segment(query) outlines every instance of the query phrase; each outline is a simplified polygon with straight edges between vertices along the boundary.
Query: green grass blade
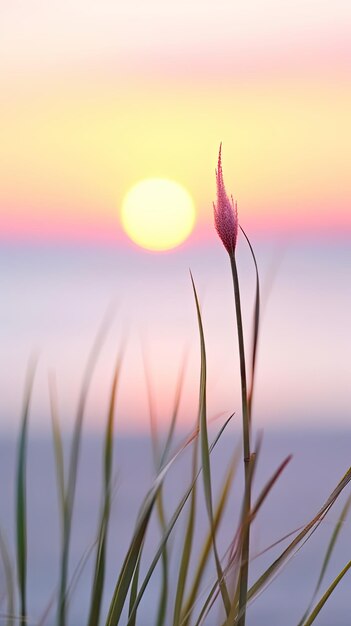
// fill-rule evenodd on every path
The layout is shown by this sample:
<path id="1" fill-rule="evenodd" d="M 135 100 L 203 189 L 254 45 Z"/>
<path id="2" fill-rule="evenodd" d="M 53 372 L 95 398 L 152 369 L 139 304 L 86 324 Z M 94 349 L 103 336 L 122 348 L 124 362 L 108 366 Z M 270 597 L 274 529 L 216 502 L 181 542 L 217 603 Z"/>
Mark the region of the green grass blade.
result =
<path id="1" fill-rule="evenodd" d="M 251 437 L 251 419 L 247 388 L 246 365 L 243 325 L 241 303 L 240 287 L 236 261 L 235 252 L 230 255 L 230 260 L 233 283 L 236 319 L 237 335 L 239 354 L 242 408 L 242 426 L 243 448 L 244 474 L 244 509 L 243 518 L 246 524 L 243 526 L 238 586 L 239 592 L 239 603 L 241 615 L 238 626 L 245 626 L 246 620 L 246 612 L 248 584 L 250 552 L 250 532 L 249 513 L 251 509 L 251 491 L 252 469 L 251 445 L 250 441 Z"/>
<path id="2" fill-rule="evenodd" d="M 49 389 L 51 413 L 52 431 L 53 435 L 54 451 L 56 473 L 59 504 L 59 508 L 61 516 L 61 526 L 63 531 L 65 516 L 65 488 L 64 465 L 64 461 L 62 439 L 58 411 L 57 391 L 55 379 L 53 373 L 49 377 Z"/>
<path id="3" fill-rule="evenodd" d="M 184 610 L 182 612 L 180 622 L 183 626 L 188 626 L 191 615 L 206 567 L 212 547 L 212 534 L 210 530 L 205 540 L 199 557 L 196 571 L 194 577 L 193 583 L 185 604 Z M 228 498 L 230 490 L 238 463 L 239 455 L 237 452 L 230 464 L 224 481 L 222 490 L 214 515 L 214 525 L 215 531 L 217 531 L 223 515 Z"/>
<path id="4" fill-rule="evenodd" d="M 185 352 L 181 365 L 177 382 L 172 415 L 169 429 L 164 448 L 161 458 L 160 464 L 161 468 L 166 462 L 170 451 L 174 436 L 174 433 L 178 416 L 184 383 L 185 373 L 187 361 L 187 352 Z"/>
<path id="5" fill-rule="evenodd" d="M 150 375 L 150 369 L 148 365 L 148 361 L 145 349 L 143 349 L 143 357 L 144 371 L 146 386 L 147 396 L 149 411 L 149 416 L 151 436 L 152 452 L 154 463 L 156 470 L 158 470 L 160 466 L 159 450 L 158 429 L 154 395 L 153 393 Z"/>
<path id="6" fill-rule="evenodd" d="M 329 598 L 332 593 L 345 575 L 351 567 L 351 560 L 347 564 L 334 580 L 315 607 L 308 619 L 304 622 L 304 626 L 311 626 Z"/>
<path id="7" fill-rule="evenodd" d="M 140 557 L 140 552 L 145 536 L 152 510 L 157 495 L 149 502 L 148 509 L 142 517 L 133 536 L 132 542 L 124 562 L 113 596 L 110 606 L 106 624 L 109 626 L 116 626 L 119 622 L 129 588 L 133 578 L 135 570 L 138 564 Z"/>
<path id="8" fill-rule="evenodd" d="M 74 504 L 80 448 L 83 421 L 88 394 L 92 378 L 99 355 L 111 322 L 111 313 L 109 310 L 102 323 L 92 347 L 87 363 L 83 378 L 78 404 L 74 427 L 73 439 L 71 448 L 68 472 L 68 479 L 65 497 L 65 512 L 63 536 L 63 542 L 61 554 L 59 596 L 58 617 L 57 622 L 58 626 L 66 626 L 67 618 L 66 603 L 71 532 L 73 508 Z"/>
<path id="9" fill-rule="evenodd" d="M 248 599 L 252 599 L 271 579 L 290 555 L 296 550 L 299 545 L 320 522 L 328 512 L 351 479 L 351 469 L 350 467 L 336 487 L 318 512 L 286 548 L 265 571 L 253 585 L 249 590 L 248 595 Z"/>
<path id="10" fill-rule="evenodd" d="M 206 390 L 207 369 L 205 341 L 200 307 L 196 289 L 193 277 L 190 271 L 191 279 L 195 301 L 200 341 L 201 371 L 200 369 L 200 397 L 199 401 L 200 411 L 200 431 L 201 453 L 203 473 L 203 481 L 207 511 L 212 532 L 212 543 L 218 578 L 225 610 L 228 616 L 230 610 L 231 604 L 219 557 L 217 547 L 214 528 L 212 496 L 210 457 L 209 452 L 207 425 Z"/>
<path id="11" fill-rule="evenodd" d="M 3 565 L 4 572 L 5 576 L 6 590 L 7 602 L 7 626 L 12 626 L 15 613 L 14 585 L 13 576 L 13 572 L 7 544 L 3 536 L 2 532 L 0 532 L 0 555 Z"/>
<path id="12" fill-rule="evenodd" d="M 17 468 L 16 505 L 16 516 L 17 538 L 16 548 L 17 552 L 17 573 L 20 603 L 20 612 L 21 622 L 25 622 L 27 618 L 27 605 L 26 601 L 27 583 L 27 516 L 26 493 L 26 475 L 27 453 L 28 425 L 29 412 L 37 360 L 32 358 L 28 367 L 25 386 L 22 417 L 21 425 L 18 443 Z"/>
<path id="13" fill-rule="evenodd" d="M 107 619 L 106 626 L 116 626 L 119 622 L 125 602 L 134 574 L 138 561 L 141 548 L 144 541 L 148 525 L 157 497 L 160 488 L 169 470 L 175 461 L 191 441 L 195 437 L 191 437 L 173 456 L 169 462 L 164 466 L 157 476 L 152 487 L 146 496 L 139 514 L 135 530 L 116 585 L 110 605 Z"/>
<path id="14" fill-rule="evenodd" d="M 349 511 L 351 504 L 351 495 L 349 495 L 344 506 L 342 510 L 339 518 L 333 532 L 329 543 L 326 552 L 322 565 L 321 569 L 314 592 L 310 603 L 299 623 L 298 626 L 303 626 L 304 622 L 309 614 L 310 610 L 322 584 L 326 572 L 335 546 L 340 532 L 343 524 Z"/>
<path id="15" fill-rule="evenodd" d="M 144 366 L 149 408 L 151 430 L 152 446 L 155 467 L 158 472 L 166 461 L 172 444 L 179 408 L 184 378 L 186 357 L 184 357 L 177 384 L 173 409 L 170 424 L 162 454 L 160 448 L 154 398 L 152 388 L 145 352 L 144 353 Z M 158 612 L 156 623 L 157 626 L 163 626 L 166 616 L 168 593 L 169 570 L 167 545 L 165 544 L 162 554 L 162 576 L 161 589 Z M 166 531 L 167 525 L 165 515 L 163 500 L 163 486 L 161 486 L 157 497 L 157 513 L 162 534 Z"/>
<path id="16" fill-rule="evenodd" d="M 279 466 L 267 483 L 263 488 L 251 510 L 250 514 L 251 522 L 256 517 L 261 507 L 280 476 L 292 459 L 292 455 L 288 455 Z"/>
<path id="17" fill-rule="evenodd" d="M 236 565 L 239 565 L 237 560 L 241 554 L 242 536 L 241 529 L 245 521 L 246 509 L 244 501 L 242 507 L 241 522 L 236 533 L 236 537 L 229 549 L 230 556 L 229 565 L 225 568 L 224 575 L 232 574 Z M 210 592 L 202 608 L 199 616 L 196 622 L 196 626 L 199 626 L 207 616 L 216 601 L 220 591 L 220 582 L 218 579 L 211 588 Z M 234 608 L 238 602 L 239 597 L 240 585 L 239 570 L 236 574 L 237 582 L 233 600 L 231 604 L 231 609 L 226 619 L 226 623 L 233 624 L 233 616 L 235 612 Z M 251 483 L 254 473 L 256 454 L 252 452 L 250 461 L 248 477 L 249 481 L 248 484 L 251 490 Z M 236 542 L 236 540 L 238 544 L 235 550 L 234 546 Z"/>
<path id="18" fill-rule="evenodd" d="M 106 560 L 107 536 L 110 516 L 111 500 L 111 484 L 113 460 L 113 447 L 114 419 L 117 391 L 122 361 L 122 351 L 118 358 L 115 369 L 112 384 L 106 428 L 103 457 L 104 473 L 104 497 L 98 534 L 98 544 L 95 564 L 89 616 L 88 622 L 89 626 L 98 626 L 100 618 L 102 597 L 104 587 Z"/>
<path id="19" fill-rule="evenodd" d="M 201 626 L 212 605 L 214 599 L 218 597 L 219 592 L 218 591 L 218 578 L 212 586 L 208 595 L 202 607 L 199 615 L 197 619 L 193 626 Z M 186 623 L 187 616 L 186 614 L 179 625 L 182 626 Z"/>
<path id="20" fill-rule="evenodd" d="M 179 409 L 184 380 L 186 360 L 185 354 L 181 367 L 177 383 L 173 409 L 169 429 L 163 451 L 161 455 L 160 464 L 161 467 L 166 462 L 173 440 Z M 168 584 L 169 580 L 168 565 L 168 555 L 167 544 L 165 544 L 162 554 L 162 583 L 157 622 L 157 626 L 163 626 L 166 618 L 168 595 Z M 159 520 L 162 534 L 166 533 L 167 527 L 163 502 L 163 491 L 161 487 L 157 501 L 157 507 Z M 195 442 L 195 450 L 197 446 Z"/>
<path id="21" fill-rule="evenodd" d="M 197 441 L 195 441 L 194 446 L 192 468 L 192 480 L 193 488 L 191 494 L 190 506 L 183 547 L 178 577 L 173 616 L 173 626 L 178 626 L 179 624 L 185 588 L 192 548 L 196 513 L 196 497 L 197 493 L 196 486 L 196 480 L 198 461 L 198 448 Z"/>
<path id="22" fill-rule="evenodd" d="M 168 595 L 169 572 L 167 543 L 165 544 L 163 549 L 161 558 L 162 568 L 162 583 L 156 625 L 159 626 L 163 626 L 166 618 Z M 156 504 L 157 512 L 162 533 L 166 532 L 167 526 L 164 509 L 163 500 L 162 487 L 161 487 L 157 497 Z"/>
<path id="23" fill-rule="evenodd" d="M 97 362 L 99 356 L 111 323 L 111 313 L 109 310 L 104 319 L 98 332 L 89 355 L 83 379 L 79 398 L 77 411 L 74 428 L 73 438 L 70 457 L 68 477 L 67 494 L 66 494 L 70 516 L 72 515 L 72 511 L 76 485 L 78 463 L 80 447 L 82 427 L 87 399 L 93 375 Z"/>
<path id="24" fill-rule="evenodd" d="M 279 466 L 272 476 L 268 481 L 261 491 L 249 515 L 249 523 L 252 524 L 252 523 L 273 487 L 288 464 L 291 460 L 292 456 L 290 454 Z M 239 594 L 239 588 L 238 586 L 232 605 L 230 613 L 223 625 L 224 626 L 230 626 L 234 623 L 241 617 L 240 610 L 238 614 Z M 252 473 L 254 472 L 256 463 L 256 456 L 254 456 L 254 461 L 252 469 Z M 228 567 L 232 567 L 232 563 L 230 563 Z M 236 553 L 239 554 L 239 549 Z M 245 609 L 241 609 L 242 612 Z"/>
<path id="25" fill-rule="evenodd" d="M 240 225 L 240 228 L 247 242 L 254 262 L 256 282 L 253 324 L 253 337 L 252 342 L 251 365 L 251 380 L 248 392 L 248 402 L 249 416 L 251 421 L 252 409 L 252 403 L 254 391 L 256 368 L 257 349 L 258 343 L 260 320 L 260 281 L 257 260 L 251 243 L 244 229 Z"/>
<path id="26" fill-rule="evenodd" d="M 155 568 L 161 556 L 164 547 L 178 519 L 180 514 L 183 509 L 202 470 L 202 468 L 200 468 L 193 483 L 189 487 L 181 500 L 168 525 L 167 530 L 163 537 L 152 562 L 142 584 L 135 603 L 131 616 L 132 617 L 136 611 Z M 230 416 L 220 430 L 210 447 L 210 453 L 212 452 L 230 421 L 233 416 Z M 194 432 L 177 454 L 178 456 L 187 444 L 188 445 L 198 436 L 198 431 Z M 130 626 L 131 621 L 129 620 L 126 626 Z"/>
<path id="27" fill-rule="evenodd" d="M 135 569 L 131 586 L 129 605 L 128 619 L 131 626 L 136 626 L 136 621 L 137 613 L 135 610 L 133 614 L 134 605 L 138 594 L 138 588 L 140 572 L 140 567 L 142 551 L 143 546 L 142 544 L 138 557 L 137 564 Z"/>
<path id="28" fill-rule="evenodd" d="M 154 396 L 151 381 L 145 350 L 144 352 L 144 368 L 148 399 L 152 449 L 153 459 L 156 472 L 158 472 L 162 466 L 162 456 L 160 452 L 160 445 Z M 167 546 L 165 546 L 162 555 L 162 574 L 161 589 L 157 617 L 156 626 L 163 626 L 165 618 L 168 592 L 168 557 Z M 162 534 L 166 527 L 166 522 L 163 501 L 163 490 L 161 486 L 157 495 L 156 506 L 158 520 Z M 141 555 L 143 547 L 141 545 L 141 551 L 139 555 L 139 562 L 141 559 Z"/>
<path id="29" fill-rule="evenodd" d="M 81 577 L 93 553 L 97 543 L 96 539 L 92 544 L 85 549 L 78 562 L 75 567 L 70 579 L 67 590 L 66 598 L 67 608 L 69 604 Z"/>

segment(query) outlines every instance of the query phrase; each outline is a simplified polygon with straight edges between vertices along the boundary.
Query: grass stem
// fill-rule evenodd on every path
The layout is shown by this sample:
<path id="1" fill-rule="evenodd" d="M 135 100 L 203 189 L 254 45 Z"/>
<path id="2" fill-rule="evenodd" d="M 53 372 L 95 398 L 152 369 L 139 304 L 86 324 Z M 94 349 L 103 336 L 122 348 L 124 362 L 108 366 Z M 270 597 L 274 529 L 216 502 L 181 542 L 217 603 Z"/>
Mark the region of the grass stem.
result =
<path id="1" fill-rule="evenodd" d="M 238 626 L 245 626 L 246 616 L 246 608 L 248 584 L 250 541 L 250 523 L 249 518 L 251 503 L 250 459 L 250 420 L 247 390 L 246 367 L 242 319 L 239 280 L 234 252 L 230 257 L 234 291 L 237 330 L 239 350 L 241 387 L 242 407 L 243 439 L 244 473 L 245 487 L 243 519 L 243 530 L 240 567 L 239 582 L 239 617 Z"/>

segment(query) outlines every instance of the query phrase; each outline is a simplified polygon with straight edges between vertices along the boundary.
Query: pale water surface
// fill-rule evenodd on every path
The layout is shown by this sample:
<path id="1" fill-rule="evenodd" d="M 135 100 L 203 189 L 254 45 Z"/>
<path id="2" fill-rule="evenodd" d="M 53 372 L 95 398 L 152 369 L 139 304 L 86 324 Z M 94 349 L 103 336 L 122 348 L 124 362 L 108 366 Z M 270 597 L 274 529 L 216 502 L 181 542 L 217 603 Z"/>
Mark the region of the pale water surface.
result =
<path id="1" fill-rule="evenodd" d="M 313 516 L 351 463 L 351 431 L 293 432 L 266 431 L 256 481 L 256 492 L 287 454 L 293 453 L 293 460 L 271 494 L 253 528 L 253 556 L 287 533 L 299 527 Z M 58 577 L 59 547 L 59 527 L 52 441 L 32 438 L 29 443 L 28 484 L 29 562 L 28 566 L 29 612 L 33 624 L 38 620 L 54 596 Z M 345 494 L 309 541 L 250 608 L 248 615 L 248 626 L 295 626 L 310 598 L 318 575 L 326 545 L 335 525 Z M 109 555 L 104 608 L 106 612 L 121 561 L 126 551 L 141 499 L 152 482 L 153 470 L 148 437 L 119 437 L 115 444 L 115 466 L 116 488 L 109 540 Z M 94 542 L 100 503 L 101 471 L 101 436 L 84 438 L 78 481 L 71 556 L 71 575 Z M 0 516 L 1 526 L 14 558 L 14 488 L 15 440 L 3 438 L 0 444 L 0 469 L 1 483 Z M 351 613 L 350 578 L 348 574 L 330 599 L 324 611 L 316 621 L 317 626 L 349 626 Z M 89 557 L 72 594 L 69 625 L 85 626 L 89 602 L 93 558 Z M 170 472 L 166 482 L 165 496 L 167 515 L 171 514 L 189 482 L 189 450 Z M 214 492 L 218 493 L 220 483 L 239 434 L 234 432 L 225 437 L 213 454 Z M 351 520 L 346 520 L 326 578 L 330 582 L 351 557 Z M 220 533 L 220 552 L 224 552 L 234 534 L 237 515 L 237 496 L 242 478 L 238 476 Z M 158 595 L 158 569 L 140 607 L 139 626 L 154 626 Z M 153 519 L 150 527 L 143 560 L 142 573 L 146 570 L 159 536 L 157 522 Z M 176 576 L 181 534 L 175 530 L 170 543 L 173 589 Z M 200 503 L 195 543 L 197 549 L 208 526 L 204 506 Z M 252 566 L 252 578 L 282 549 L 283 545 L 254 560 Z M 218 626 L 220 619 L 218 611 L 214 611 L 207 625 Z M 54 608 L 46 623 L 54 624 Z M 184 528 L 185 515 L 180 519 L 180 528 Z M 3 588 L 4 580 L 2 572 L 0 582 Z M 210 575 L 204 586 L 212 580 Z"/>

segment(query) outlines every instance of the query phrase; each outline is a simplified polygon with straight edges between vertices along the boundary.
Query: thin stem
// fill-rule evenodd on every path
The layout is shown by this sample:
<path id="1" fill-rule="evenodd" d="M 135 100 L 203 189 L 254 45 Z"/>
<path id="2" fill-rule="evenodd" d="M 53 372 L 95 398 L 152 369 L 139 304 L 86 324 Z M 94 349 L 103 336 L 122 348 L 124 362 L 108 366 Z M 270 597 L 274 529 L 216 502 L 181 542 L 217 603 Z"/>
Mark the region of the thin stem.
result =
<path id="1" fill-rule="evenodd" d="M 238 626 L 245 626 L 246 616 L 246 608 L 248 584 L 250 537 L 250 527 L 249 516 L 251 504 L 250 455 L 251 457 L 250 444 L 250 424 L 249 405 L 247 392 L 246 369 L 243 332 L 239 283 L 235 255 L 231 253 L 230 258 L 233 282 L 239 350 L 240 365 L 242 407 L 243 431 L 244 476 L 245 482 L 245 491 L 243 513 L 243 529 L 239 585 L 239 615 Z"/>

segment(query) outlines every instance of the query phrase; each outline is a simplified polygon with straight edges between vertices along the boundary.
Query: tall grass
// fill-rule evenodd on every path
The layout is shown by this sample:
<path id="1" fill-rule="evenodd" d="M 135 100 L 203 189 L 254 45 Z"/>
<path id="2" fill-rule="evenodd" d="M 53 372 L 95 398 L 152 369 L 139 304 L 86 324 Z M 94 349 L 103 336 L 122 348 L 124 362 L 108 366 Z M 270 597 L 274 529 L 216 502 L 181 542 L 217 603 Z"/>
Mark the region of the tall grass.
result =
<path id="1" fill-rule="evenodd" d="M 246 233 L 239 227 L 236 204 L 228 199 L 224 186 L 220 151 L 217 174 L 217 203 L 215 207 L 216 228 L 229 255 L 234 294 L 235 331 L 239 353 L 241 393 L 242 445 L 234 447 L 217 498 L 214 493 L 212 455 L 233 416 L 225 420 L 211 442 L 207 409 L 207 360 L 204 322 L 194 277 L 190 276 L 197 324 L 200 353 L 198 389 L 199 403 L 194 428 L 180 443 L 176 433 L 185 372 L 185 360 L 180 370 L 169 427 L 163 440 L 157 429 L 151 382 L 146 368 L 155 477 L 140 505 L 121 566 L 115 566 L 115 580 L 110 598 L 106 594 L 106 564 L 115 552 L 109 548 L 109 528 L 113 498 L 114 424 L 118 407 L 118 393 L 124 348 L 119 353 L 113 374 L 102 450 L 101 503 L 96 522 L 97 528 L 94 544 L 82 559 L 92 561 L 91 591 L 86 599 L 87 626 L 144 626 L 139 608 L 156 576 L 159 583 L 159 594 L 155 600 L 155 626 L 199 626 L 206 623 L 218 626 L 245 626 L 248 607 L 266 588 L 297 551 L 301 549 L 321 524 L 351 479 L 351 468 L 346 471 L 330 495 L 306 525 L 284 538 L 285 547 L 251 584 L 249 577 L 251 558 L 251 527 L 291 459 L 290 455 L 281 462 L 254 498 L 253 487 L 259 468 L 260 455 L 264 453 L 261 438 L 253 445 L 253 403 L 260 322 L 260 287 L 258 267 L 253 248 Z M 51 414 L 61 531 L 60 559 L 56 601 L 56 626 L 70 625 L 69 600 L 74 581 L 71 571 L 71 539 L 85 410 L 96 363 L 109 326 L 109 317 L 104 320 L 91 350 L 84 375 L 75 418 L 73 436 L 67 467 L 64 458 L 55 379 L 50 375 Z M 16 567 L 11 561 L 11 553 L 2 533 L 0 533 L 0 556 L 5 574 L 7 603 L 4 618 L 8 623 L 29 621 L 28 607 L 27 520 L 27 456 L 30 404 L 34 380 L 35 364 L 31 362 L 28 371 L 18 443 L 16 495 Z M 342 525 L 351 505 L 349 494 L 326 548 L 319 575 L 307 607 L 301 607 L 301 618 L 296 626 L 309 626 L 314 623 L 329 598 L 351 567 L 350 560 L 325 588 L 321 591 Z M 240 285 L 236 257 L 236 244 L 241 232 L 248 245 L 252 256 L 256 280 L 250 355 L 244 343 L 244 321 L 241 308 Z M 182 493 L 173 509 L 166 505 L 168 475 L 188 448 L 192 450 L 188 481 L 182 480 Z M 224 513 L 229 504 L 236 509 L 238 521 L 226 549 L 222 549 L 221 524 Z M 150 522 L 154 517 L 158 522 L 158 542 L 149 561 L 144 549 L 150 533 Z M 195 541 L 197 520 L 203 505 L 207 518 L 207 532 L 201 542 Z M 234 499 L 232 487 L 240 460 L 244 468 L 244 483 L 240 491 L 237 484 Z M 171 543 L 176 535 L 179 548 L 176 561 L 171 559 Z"/>

